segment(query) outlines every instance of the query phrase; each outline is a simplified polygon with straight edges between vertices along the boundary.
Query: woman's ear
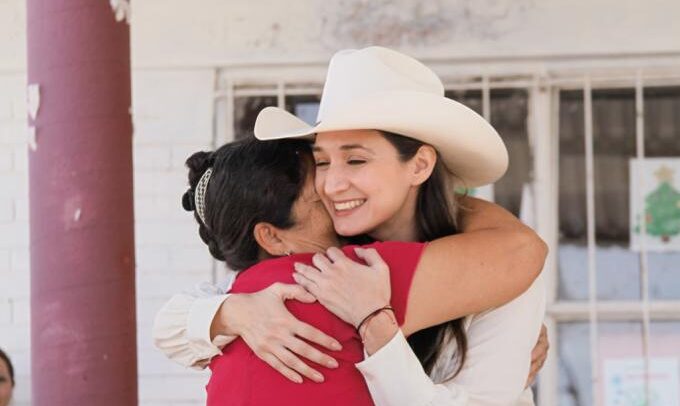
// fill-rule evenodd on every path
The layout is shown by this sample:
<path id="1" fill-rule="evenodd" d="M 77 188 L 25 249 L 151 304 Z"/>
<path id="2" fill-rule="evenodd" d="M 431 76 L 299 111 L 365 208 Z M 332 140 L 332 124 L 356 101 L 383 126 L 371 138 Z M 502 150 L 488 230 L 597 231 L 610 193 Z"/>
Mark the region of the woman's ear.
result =
<path id="1" fill-rule="evenodd" d="M 253 230 L 253 234 L 256 241 L 261 248 L 271 256 L 282 256 L 287 254 L 288 250 L 282 238 L 280 230 L 276 227 L 269 223 L 261 222 L 256 224 Z"/>
<path id="2" fill-rule="evenodd" d="M 422 145 L 418 150 L 411 160 L 412 166 L 412 185 L 417 186 L 425 182 L 431 175 L 437 161 L 437 154 L 435 149 L 429 145 Z"/>

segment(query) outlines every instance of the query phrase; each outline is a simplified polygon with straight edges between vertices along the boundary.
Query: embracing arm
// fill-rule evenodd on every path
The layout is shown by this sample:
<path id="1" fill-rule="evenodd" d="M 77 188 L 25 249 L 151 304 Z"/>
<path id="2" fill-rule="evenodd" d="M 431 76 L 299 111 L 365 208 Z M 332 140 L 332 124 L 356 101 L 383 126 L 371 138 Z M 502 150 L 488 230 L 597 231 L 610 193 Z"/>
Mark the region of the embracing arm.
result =
<path id="1" fill-rule="evenodd" d="M 458 405 L 491 406 L 520 405 L 519 400 L 531 399 L 530 389 L 524 389 L 533 345 L 538 337 L 545 307 L 544 288 L 540 278 L 520 297 L 496 309 L 474 316 L 466 333 L 468 340 L 467 358 L 462 370 L 454 378 L 441 383 L 435 383 L 425 374 L 420 363 L 403 336 L 402 331 L 397 331 L 393 338 L 357 366 L 364 377 L 377 406 L 411 405 L 444 406 Z M 384 329 L 389 325 L 384 318 L 367 327 L 371 329 Z"/>
<path id="2" fill-rule="evenodd" d="M 207 367 L 213 357 L 221 354 L 221 349 L 240 335 L 257 356 L 292 381 L 300 382 L 303 376 L 318 382 L 319 372 L 306 364 L 299 357 L 308 359 L 318 364 L 333 368 L 338 365 L 335 360 L 307 343 L 304 339 L 331 350 L 338 350 L 342 348 L 336 340 L 308 324 L 297 320 L 284 305 L 285 300 L 293 299 L 308 303 L 316 300 L 298 285 L 276 284 L 253 294 L 225 294 L 231 285 L 231 278 L 225 286 L 217 286 L 205 283 L 190 292 L 174 295 L 157 313 L 153 328 L 153 343 L 170 359 L 184 366 L 200 369 Z"/>
<path id="3" fill-rule="evenodd" d="M 195 287 L 192 291 L 175 295 L 167 302 L 163 306 L 156 315 L 152 331 L 154 345 L 172 360 L 184 366 L 203 370 L 209 363 L 211 358 L 221 353 L 220 348 L 232 341 L 236 337 L 227 335 L 215 336 L 210 334 L 210 328 L 213 318 L 229 295 L 225 294 L 231 280 L 224 286 L 220 286 L 203 283 Z"/>
<path id="4" fill-rule="evenodd" d="M 529 288 L 541 271 L 547 254 L 547 247 L 537 234 L 500 206 L 467 196 L 462 203 L 466 208 L 461 219 L 463 233 L 438 239 L 429 243 L 425 248 L 415 272 L 409 292 L 406 320 L 402 328 L 406 335 L 443 322 L 496 307 L 508 302 Z"/>

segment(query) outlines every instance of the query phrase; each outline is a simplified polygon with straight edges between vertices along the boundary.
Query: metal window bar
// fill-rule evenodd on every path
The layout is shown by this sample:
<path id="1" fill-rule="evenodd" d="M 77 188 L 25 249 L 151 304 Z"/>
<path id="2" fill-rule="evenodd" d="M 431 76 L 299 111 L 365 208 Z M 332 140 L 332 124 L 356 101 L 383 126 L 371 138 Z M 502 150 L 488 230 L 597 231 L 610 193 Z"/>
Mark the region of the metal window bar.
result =
<path id="1" fill-rule="evenodd" d="M 640 284 L 642 303 L 642 321 L 643 323 L 642 336 L 644 367 L 644 378 L 645 404 L 649 404 L 650 400 L 650 389 L 649 385 L 650 369 L 650 314 L 649 291 L 649 275 L 647 251 L 646 246 L 646 223 L 645 219 L 646 209 L 644 203 L 643 193 L 639 193 L 639 195 L 634 197 L 640 203 L 636 206 L 642 209 L 641 233 L 639 257 L 640 265 Z M 638 163 L 643 168 L 645 164 L 644 135 L 644 101 L 642 72 L 638 71 L 636 76 L 635 91 L 636 133 L 636 155 Z M 642 176 L 643 170 L 638 170 L 636 182 L 640 185 L 639 191 L 647 190 L 644 186 L 644 176 Z"/>
<path id="2" fill-rule="evenodd" d="M 590 327 L 591 383 L 591 388 L 594 405 L 600 405 L 599 396 L 598 346 L 597 298 L 596 248 L 595 231 L 595 212 L 594 205 L 595 201 L 594 186 L 593 128 L 592 119 L 592 93 L 590 77 L 586 75 L 584 82 L 584 88 L 583 92 L 584 102 L 585 148 L 586 182 L 587 235 L 588 269 L 588 278 L 589 292 L 588 296 Z"/>

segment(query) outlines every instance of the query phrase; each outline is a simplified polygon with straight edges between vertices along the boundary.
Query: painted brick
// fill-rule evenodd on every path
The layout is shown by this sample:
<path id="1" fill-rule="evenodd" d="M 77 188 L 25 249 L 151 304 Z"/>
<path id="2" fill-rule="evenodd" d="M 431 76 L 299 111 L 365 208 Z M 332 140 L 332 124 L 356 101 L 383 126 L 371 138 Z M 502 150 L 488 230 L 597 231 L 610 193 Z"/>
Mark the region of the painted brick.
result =
<path id="1" fill-rule="evenodd" d="M 170 263 L 169 270 L 173 271 L 188 272 L 194 272 L 200 275 L 210 275 L 213 265 L 214 259 L 210 254 L 207 245 L 200 241 L 197 233 L 195 239 L 199 242 L 198 246 L 190 247 L 179 247 L 170 251 Z M 219 262 L 219 264 L 224 264 L 223 262 Z"/>
<path id="2" fill-rule="evenodd" d="M 30 293 L 30 273 L 25 271 L 18 271 L 11 270 L 0 272 L 0 280 L 2 280 L 2 284 L 0 284 L 0 298 L 27 298 Z"/>
<path id="3" fill-rule="evenodd" d="M 140 377 L 139 392 L 139 397 L 142 402 L 151 401 L 157 402 L 166 399 L 172 399 L 176 401 L 186 402 L 201 401 L 205 402 L 205 385 L 209 378 L 208 373 L 204 372 L 192 371 L 191 374 L 173 375 L 148 375 Z"/>
<path id="4" fill-rule="evenodd" d="M 149 297 L 165 297 L 168 299 L 174 294 L 193 289 L 195 285 L 206 279 L 204 278 L 199 278 L 194 274 L 181 274 L 162 272 L 153 273 L 149 272 L 142 274 L 136 274 L 137 288 L 137 292 L 144 292 L 144 296 Z"/>
<path id="5" fill-rule="evenodd" d="M 28 246 L 29 236 L 28 224 L 26 224 L 15 222 L 12 223 L 0 224 L 0 246 L 11 247 L 21 247 Z"/>
<path id="6" fill-rule="evenodd" d="M 214 72 L 208 68 L 199 70 L 157 71 L 133 71 L 133 118 L 135 131 L 134 136 L 136 142 L 150 143 L 161 142 L 165 143 L 176 141 L 204 142 L 209 143 L 212 138 L 212 112 L 214 88 Z"/>
<path id="7" fill-rule="evenodd" d="M 13 151 L 10 149 L 0 149 L 0 172 L 11 172 L 14 167 L 14 160 Z"/>
<path id="8" fill-rule="evenodd" d="M 143 296 L 138 295 L 137 306 L 137 319 L 138 325 L 147 327 L 150 329 L 156 314 L 171 296 L 166 294 L 160 295 L 154 295 L 150 292 L 144 292 Z"/>
<path id="9" fill-rule="evenodd" d="M 135 223 L 136 242 L 141 245 L 180 245 L 197 243 L 196 240 L 198 237 L 197 224 L 187 221 L 183 222 L 153 223 Z"/>
<path id="10" fill-rule="evenodd" d="M 27 145 L 28 133 L 28 129 L 27 120 L 20 120 L 4 121 L 0 120 L 0 144 L 21 145 Z"/>
<path id="11" fill-rule="evenodd" d="M 177 220 L 185 222 L 188 218 L 193 221 L 193 215 L 182 208 L 181 203 L 181 193 L 180 197 L 170 196 L 153 197 L 151 196 L 136 196 L 134 201 L 135 207 L 135 218 L 140 222 L 156 222 L 160 221 L 164 222 Z M 183 185 L 182 194 L 186 191 L 187 187 Z"/>
<path id="12" fill-rule="evenodd" d="M 14 201 L 9 198 L 0 198 L 0 224 L 4 224 L 9 223 L 14 221 L 16 216 L 15 214 Z"/>
<path id="13" fill-rule="evenodd" d="M 28 198 L 19 198 L 14 200 L 15 220 L 26 223 L 28 223 L 29 215 L 29 203 Z"/>
<path id="14" fill-rule="evenodd" d="M 163 146 L 138 146 L 136 145 L 133 150 L 134 170 L 145 169 L 166 169 L 170 167 L 170 149 Z"/>
<path id="15" fill-rule="evenodd" d="M 148 329 L 148 334 L 140 335 L 137 345 L 140 350 L 138 354 L 138 362 L 140 374 L 149 375 L 192 375 L 193 372 L 201 372 L 187 368 L 169 359 L 159 350 L 153 346 L 150 325 Z"/>
<path id="16" fill-rule="evenodd" d="M 13 153 L 13 168 L 15 172 L 20 173 L 27 173 L 28 169 L 28 157 L 29 153 L 27 145 L 22 145 L 14 148 Z"/>
<path id="17" fill-rule="evenodd" d="M 194 144 L 178 145 L 174 145 L 171 150 L 171 166 L 174 168 L 178 168 L 182 169 L 186 171 L 185 163 L 189 156 L 196 152 L 201 151 L 210 151 L 214 149 L 212 145 L 208 143 L 204 144 Z"/>
<path id="18" fill-rule="evenodd" d="M 29 246 L 24 247 L 16 247 L 12 249 L 10 258 L 11 264 L 11 269 L 15 272 L 30 272 L 30 255 Z"/>
<path id="19" fill-rule="evenodd" d="M 30 325 L 4 324 L 0 326 L 0 331 L 3 331 L 0 335 L 0 348 L 6 349 L 9 351 L 15 351 L 19 350 L 28 351 L 30 347 Z"/>
<path id="20" fill-rule="evenodd" d="M 0 89 L 3 89 L 0 93 L 0 120 L 17 119 L 17 107 L 16 105 L 18 102 L 24 105 L 24 112 L 26 103 L 25 92 L 26 87 L 25 76 L 24 74 L 11 73 L 11 74 L 0 75 Z M 25 120 L 26 116 L 25 114 L 21 118 Z"/>
<path id="21" fill-rule="evenodd" d="M 138 246 L 135 253 L 136 259 L 136 266 L 137 272 L 151 270 L 167 269 L 170 263 L 169 258 L 169 248 L 165 247 L 153 247 L 153 246 L 141 248 Z"/>
<path id="22" fill-rule="evenodd" d="M 158 171 L 138 171 L 134 173 L 134 191 L 136 196 L 143 197 L 153 197 L 158 196 L 173 197 L 180 203 L 182 194 L 186 191 L 187 186 L 187 175 L 186 171 Z"/>
<path id="23" fill-rule="evenodd" d="M 9 299 L 10 301 L 12 314 L 11 315 L 11 323 L 19 325 L 26 325 L 30 324 L 31 315 L 30 314 L 30 300 L 27 296 L 26 298 L 13 298 Z"/>
<path id="24" fill-rule="evenodd" d="M 0 173 L 0 185 L 3 185 L 0 189 L 0 198 L 5 197 L 26 197 L 28 194 L 28 190 L 27 177 L 23 175 L 19 175 L 12 173 Z"/>
<path id="25" fill-rule="evenodd" d="M 10 324 L 12 321 L 12 304 L 10 299 L 0 297 L 0 326 Z"/>
<path id="26" fill-rule="evenodd" d="M 11 269 L 11 251 L 8 249 L 4 248 L 0 248 L 0 272 L 9 272 Z"/>

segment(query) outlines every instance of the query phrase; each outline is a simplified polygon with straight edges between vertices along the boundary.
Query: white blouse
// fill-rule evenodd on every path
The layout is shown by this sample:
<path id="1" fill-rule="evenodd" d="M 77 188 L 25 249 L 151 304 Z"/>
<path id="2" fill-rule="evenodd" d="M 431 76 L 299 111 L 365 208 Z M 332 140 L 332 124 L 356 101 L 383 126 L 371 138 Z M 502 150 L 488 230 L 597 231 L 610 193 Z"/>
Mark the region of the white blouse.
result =
<path id="1" fill-rule="evenodd" d="M 534 405 L 531 389 L 524 389 L 530 366 L 531 352 L 537 341 L 545 310 L 545 291 L 543 279 L 540 275 L 530 288 L 516 299 L 498 308 L 466 317 L 465 325 L 468 342 L 468 350 L 464 367 L 454 378 L 441 382 L 454 369 L 455 341 L 447 348 L 446 355 L 436 364 L 431 377 L 427 375 L 400 330 L 383 348 L 356 365 L 364 377 L 376 406 L 414 405 L 445 406 L 505 406 L 509 405 L 526 406 Z M 236 337 L 219 336 L 210 342 L 210 325 L 233 281 L 232 276 L 220 286 L 201 284 L 192 292 L 175 295 L 160 310 L 154 322 L 153 335 L 155 345 L 171 359 L 183 365 L 199 369 L 205 368 L 212 357 L 221 353 L 220 349 Z"/>

